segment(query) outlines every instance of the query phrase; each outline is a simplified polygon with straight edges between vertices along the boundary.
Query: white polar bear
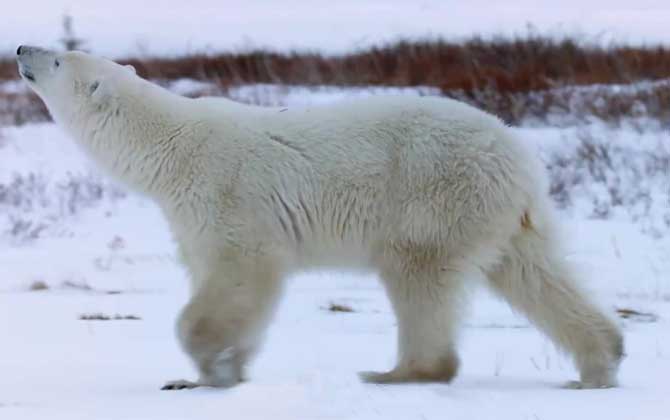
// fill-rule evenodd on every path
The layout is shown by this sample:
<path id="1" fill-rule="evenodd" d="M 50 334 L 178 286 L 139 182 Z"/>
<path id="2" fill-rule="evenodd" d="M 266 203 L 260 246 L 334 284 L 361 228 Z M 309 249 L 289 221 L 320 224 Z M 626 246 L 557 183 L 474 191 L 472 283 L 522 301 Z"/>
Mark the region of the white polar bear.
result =
<path id="1" fill-rule="evenodd" d="M 343 102 L 335 105 L 284 109 L 247 106 L 218 98 L 187 99 L 137 77 L 133 70 L 104 59 L 77 52 L 59 53 L 22 45 L 17 52 L 20 74 L 45 102 L 53 117 L 106 171 L 155 200 L 166 215 L 192 280 L 192 297 L 178 320 L 178 339 L 201 373 L 198 382 L 176 381 L 164 387 L 174 389 L 198 386 L 231 386 L 242 380 L 245 363 L 258 347 L 281 290 L 282 279 L 295 270 L 315 266 L 353 266 L 378 271 L 398 320 L 398 363 L 393 370 L 383 373 L 365 372 L 361 377 L 368 382 L 451 381 L 459 367 L 455 341 L 465 288 L 479 276 L 574 358 L 582 378 L 575 387 L 615 387 L 616 373 L 623 354 L 623 339 L 617 325 L 584 296 L 557 247 L 543 172 L 537 160 L 498 119 L 459 102 L 442 98 L 379 97 Z"/>

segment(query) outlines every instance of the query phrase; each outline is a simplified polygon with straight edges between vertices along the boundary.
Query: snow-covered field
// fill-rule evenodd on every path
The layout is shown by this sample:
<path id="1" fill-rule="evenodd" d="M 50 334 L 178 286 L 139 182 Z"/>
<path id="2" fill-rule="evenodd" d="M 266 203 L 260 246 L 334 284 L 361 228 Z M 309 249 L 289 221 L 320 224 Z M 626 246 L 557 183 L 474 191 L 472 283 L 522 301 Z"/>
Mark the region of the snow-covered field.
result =
<path id="1" fill-rule="evenodd" d="M 555 187 L 565 184 L 555 196 L 560 199 L 568 258 L 576 263 L 587 286 L 608 310 L 632 311 L 627 319 L 619 318 L 626 336 L 627 356 L 622 366 L 619 389 L 575 391 L 560 386 L 578 375 L 569 361 L 523 319 L 481 289 L 476 294 L 462 335 L 462 372 L 453 384 L 375 386 L 359 382 L 356 371 L 390 369 L 395 357 L 395 324 L 390 308 L 374 275 L 336 272 L 305 273 L 292 279 L 263 350 L 251 368 L 249 381 L 233 389 L 161 392 L 164 381 L 196 375 L 178 346 L 172 329 L 176 314 L 187 298 L 187 279 L 174 258 L 174 247 L 160 212 L 148 202 L 103 178 L 53 124 L 36 124 L 0 130 L 0 419 L 307 419 L 617 419 L 670 420 L 670 229 L 668 172 L 670 137 L 654 125 L 640 121 L 614 128 L 597 122 L 579 127 L 524 127 L 517 130 L 534 145 L 550 167 Z M 246 86 L 232 93 L 240 100 L 263 96 L 270 102 L 295 104 L 322 103 L 370 93 L 363 90 L 297 89 Z M 350 307 L 352 312 L 329 311 L 331 303 Z M 117 316 L 140 319 L 82 320 Z M 399 90 L 396 94 L 417 94 L 411 90 Z"/>

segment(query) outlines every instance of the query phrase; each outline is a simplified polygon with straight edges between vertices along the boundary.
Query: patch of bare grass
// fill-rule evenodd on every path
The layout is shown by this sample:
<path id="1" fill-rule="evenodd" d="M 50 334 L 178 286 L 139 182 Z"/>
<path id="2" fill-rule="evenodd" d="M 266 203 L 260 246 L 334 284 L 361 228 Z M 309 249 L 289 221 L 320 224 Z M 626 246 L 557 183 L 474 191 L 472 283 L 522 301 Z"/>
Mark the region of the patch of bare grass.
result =
<path id="1" fill-rule="evenodd" d="M 132 315 L 119 315 L 121 314 L 108 315 L 101 313 L 91 313 L 87 314 L 81 314 L 78 318 L 79 320 L 88 321 L 109 321 L 116 320 L 114 321 L 123 320 L 141 320 L 140 316 Z"/>
<path id="2" fill-rule="evenodd" d="M 650 312 L 644 312 L 628 308 L 617 308 L 616 312 L 620 318 L 637 322 L 647 323 L 658 322 L 658 315 Z"/>
<path id="3" fill-rule="evenodd" d="M 324 309 L 330 312 L 343 313 L 352 313 L 356 311 L 350 306 L 346 304 L 340 303 L 330 302 L 326 308 Z"/>
<path id="4" fill-rule="evenodd" d="M 83 281 L 76 282 L 76 281 L 67 280 L 62 283 L 62 287 L 68 289 L 90 292 L 94 290 L 89 284 Z"/>
<path id="5" fill-rule="evenodd" d="M 43 281 L 38 281 L 35 281 L 30 284 L 29 289 L 31 291 L 44 291 L 49 289 L 49 286 Z"/>

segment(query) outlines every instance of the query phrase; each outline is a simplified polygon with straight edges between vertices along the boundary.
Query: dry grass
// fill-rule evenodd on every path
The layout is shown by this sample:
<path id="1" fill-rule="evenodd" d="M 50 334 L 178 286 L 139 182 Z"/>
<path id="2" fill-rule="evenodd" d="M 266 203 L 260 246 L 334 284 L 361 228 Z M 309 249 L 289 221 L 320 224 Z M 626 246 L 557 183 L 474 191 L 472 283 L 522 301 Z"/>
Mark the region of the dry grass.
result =
<path id="1" fill-rule="evenodd" d="M 353 308 L 351 306 L 344 304 L 331 302 L 325 309 L 330 312 L 351 313 L 355 312 Z"/>
<path id="2" fill-rule="evenodd" d="M 47 121 L 50 119 L 46 107 L 39 97 L 35 94 L 17 93 L 9 93 L 0 91 L 0 126 L 22 125 L 28 122 L 36 122 Z"/>
<path id="3" fill-rule="evenodd" d="M 622 83 L 628 83 L 639 80 L 655 80 L 670 77 L 670 50 L 660 47 L 656 48 L 617 46 L 607 48 L 585 45 L 572 39 L 556 40 L 540 37 L 528 37 L 521 39 L 496 38 L 492 39 L 474 38 L 461 43 L 442 41 L 401 42 L 345 55 L 329 56 L 313 53 L 281 53 L 257 51 L 211 55 L 199 54 L 170 58 L 128 59 L 123 61 L 134 65 L 142 76 L 154 79 L 188 78 L 212 81 L 225 85 L 235 85 L 245 83 L 272 83 L 314 85 L 335 85 L 434 86 L 446 91 L 458 90 L 471 91 L 492 88 L 500 92 L 523 92 L 546 89 L 559 86 Z"/>
<path id="4" fill-rule="evenodd" d="M 68 280 L 63 282 L 61 286 L 66 289 L 69 289 L 82 291 L 89 292 L 93 291 L 93 288 L 87 283 L 83 281 L 72 281 Z"/>
<path id="5" fill-rule="evenodd" d="M 103 179 L 99 175 L 90 173 L 84 174 L 66 174 L 62 179 L 53 179 L 41 173 L 30 172 L 25 174 L 15 173 L 4 182 L 0 182 L 0 223 L 8 227 L 4 230 L 0 229 L 0 236 L 5 236 L 15 243 L 26 243 L 37 239 L 51 227 L 53 227 L 86 209 L 96 206 L 103 203 L 112 204 L 125 196 L 125 192 L 115 185 Z"/>
<path id="6" fill-rule="evenodd" d="M 122 320 L 141 320 L 140 316 L 132 315 L 122 315 L 118 314 L 112 315 L 108 315 L 101 313 L 92 313 L 88 314 L 81 314 L 78 319 L 86 321 L 99 321 Z"/>
<path id="7" fill-rule="evenodd" d="M 135 66 L 141 76 L 154 80 L 165 81 L 187 78 L 214 83 L 217 92 L 225 92 L 229 87 L 249 83 L 268 83 L 294 85 L 369 86 L 429 86 L 438 88 L 444 94 L 467 102 L 498 115 L 509 123 L 517 123 L 527 117 L 541 118 L 552 110 L 570 109 L 575 92 L 556 88 L 604 84 L 625 84 L 645 80 L 650 81 L 670 78 L 670 49 L 663 47 L 598 46 L 585 44 L 573 39 L 556 40 L 537 36 L 516 39 L 494 38 L 490 39 L 476 38 L 457 43 L 442 40 L 409 42 L 405 41 L 343 55 L 330 56 L 314 53 L 255 51 L 240 53 L 200 54 L 172 57 L 127 58 L 121 61 Z M 654 117 L 667 120 L 670 113 L 670 87 L 664 85 L 635 97 L 625 96 L 593 90 L 583 103 L 595 104 L 586 110 L 606 119 L 613 119 L 632 114 L 640 104 Z M 0 125 L 21 124 L 28 121 L 48 120 L 46 109 L 36 96 L 23 93 L 0 92 Z M 17 74 L 13 57 L 0 60 L 0 82 L 15 79 Z"/>
<path id="8" fill-rule="evenodd" d="M 31 291 L 44 291 L 49 289 L 49 286 L 43 281 L 33 281 L 29 287 L 30 292 Z"/>
<path id="9" fill-rule="evenodd" d="M 580 211 L 588 211 L 585 216 L 596 219 L 609 219 L 615 217 L 631 218 L 646 234 L 659 238 L 666 236 L 670 225 L 670 190 L 666 187 L 670 170 L 670 151 L 664 131 L 644 133 L 644 127 L 627 127 L 622 130 L 597 124 L 593 126 L 584 125 L 565 137 L 566 143 L 564 147 L 554 149 L 543 157 L 550 177 L 550 193 L 559 208 L 574 208 Z"/>
<path id="10" fill-rule="evenodd" d="M 655 120 L 663 126 L 670 126 L 670 83 L 657 82 L 641 89 L 611 89 L 608 85 L 588 86 L 573 86 L 539 91 L 523 92 L 502 92 L 492 89 L 471 92 L 459 91 L 444 92 L 445 95 L 465 102 L 494 114 L 511 124 L 518 124 L 528 119 L 544 122 L 555 117 L 561 117 L 565 123 L 572 124 L 585 121 L 593 117 L 606 121 L 617 123 L 631 117 L 647 117 Z"/>
<path id="11" fill-rule="evenodd" d="M 627 308 L 617 308 L 616 312 L 621 318 L 629 320 L 638 322 L 649 323 L 658 321 L 658 317 L 656 314 L 649 312 L 643 312 Z"/>

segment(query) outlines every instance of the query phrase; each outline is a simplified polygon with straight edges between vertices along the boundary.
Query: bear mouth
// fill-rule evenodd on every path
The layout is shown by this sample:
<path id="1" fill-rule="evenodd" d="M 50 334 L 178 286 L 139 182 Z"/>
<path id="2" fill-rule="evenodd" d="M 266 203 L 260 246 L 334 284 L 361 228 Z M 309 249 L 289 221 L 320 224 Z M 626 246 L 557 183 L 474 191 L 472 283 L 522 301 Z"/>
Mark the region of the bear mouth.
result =
<path id="1" fill-rule="evenodd" d="M 20 72 L 23 77 L 31 81 L 31 82 L 35 82 L 35 79 L 34 74 L 27 70 L 23 69 Z"/>

